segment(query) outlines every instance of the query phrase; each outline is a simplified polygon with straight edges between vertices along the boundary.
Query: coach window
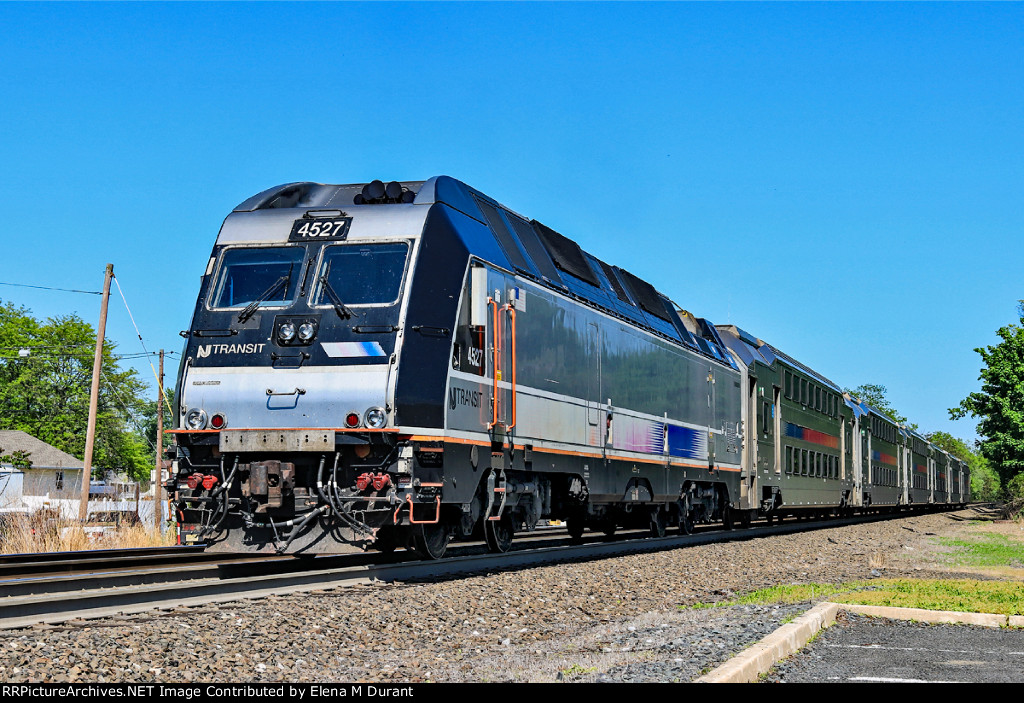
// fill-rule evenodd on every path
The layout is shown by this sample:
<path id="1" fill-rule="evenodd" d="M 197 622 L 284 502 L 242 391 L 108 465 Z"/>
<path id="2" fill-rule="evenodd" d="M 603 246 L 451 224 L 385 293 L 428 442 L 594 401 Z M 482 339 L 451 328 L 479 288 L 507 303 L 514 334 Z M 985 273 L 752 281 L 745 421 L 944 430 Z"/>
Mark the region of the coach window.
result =
<path id="1" fill-rule="evenodd" d="M 297 246 L 285 247 L 269 247 L 231 248 L 224 251 L 210 304 L 211 308 L 240 308 L 258 301 L 260 306 L 284 306 L 292 301 L 300 279 L 305 248 Z"/>

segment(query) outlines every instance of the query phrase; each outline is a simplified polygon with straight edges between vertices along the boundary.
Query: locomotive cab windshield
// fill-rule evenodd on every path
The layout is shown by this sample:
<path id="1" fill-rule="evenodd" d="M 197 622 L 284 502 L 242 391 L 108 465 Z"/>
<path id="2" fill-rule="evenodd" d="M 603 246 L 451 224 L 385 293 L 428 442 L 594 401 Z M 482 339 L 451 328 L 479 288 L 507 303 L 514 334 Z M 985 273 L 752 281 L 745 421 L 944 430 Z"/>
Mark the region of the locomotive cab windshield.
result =
<path id="1" fill-rule="evenodd" d="M 224 251 L 218 277 L 210 297 L 211 309 L 231 309 L 264 306 L 282 306 L 290 304 L 295 296 L 305 248 L 291 246 L 284 247 L 229 248 Z"/>
<path id="2" fill-rule="evenodd" d="M 409 249 L 407 242 L 388 242 L 375 244 L 355 243 L 325 246 L 316 279 L 321 282 L 315 291 L 311 303 L 312 307 L 329 306 L 336 302 L 331 298 L 336 297 L 346 306 L 373 305 L 389 305 L 398 301 Z"/>

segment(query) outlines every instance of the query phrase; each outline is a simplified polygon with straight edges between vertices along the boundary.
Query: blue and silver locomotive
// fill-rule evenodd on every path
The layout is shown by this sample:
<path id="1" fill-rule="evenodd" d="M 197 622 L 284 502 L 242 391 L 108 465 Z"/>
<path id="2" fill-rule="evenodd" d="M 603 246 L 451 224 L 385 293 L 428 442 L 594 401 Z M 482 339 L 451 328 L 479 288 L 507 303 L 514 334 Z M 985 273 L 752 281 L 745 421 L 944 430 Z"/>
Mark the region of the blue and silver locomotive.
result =
<path id="1" fill-rule="evenodd" d="M 576 539 L 588 528 L 609 533 L 622 526 L 642 526 L 661 536 L 670 526 L 689 533 L 695 524 L 861 508 L 965 502 L 966 465 L 892 422 L 851 398 L 831 382 L 738 327 L 718 327 L 683 310 L 641 278 L 588 254 L 573 240 L 447 176 L 424 181 L 336 185 L 293 183 L 270 189 L 240 204 L 224 221 L 206 267 L 179 371 L 172 490 L 183 540 L 227 551 L 263 550 L 304 554 L 410 547 L 429 559 L 441 557 L 451 539 L 485 539 L 492 551 L 508 551 L 515 531 L 532 530 L 543 520 L 562 519 Z M 876 470 L 892 459 L 894 474 Z"/>

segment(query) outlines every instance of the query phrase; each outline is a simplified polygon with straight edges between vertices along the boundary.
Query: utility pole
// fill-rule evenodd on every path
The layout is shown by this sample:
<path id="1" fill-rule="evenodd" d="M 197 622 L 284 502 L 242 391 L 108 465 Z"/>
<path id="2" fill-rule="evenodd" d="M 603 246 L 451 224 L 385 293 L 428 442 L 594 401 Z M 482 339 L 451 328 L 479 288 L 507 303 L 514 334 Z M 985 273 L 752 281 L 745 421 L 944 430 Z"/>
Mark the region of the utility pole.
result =
<path id="1" fill-rule="evenodd" d="M 159 356 L 158 395 L 156 448 L 156 475 L 154 500 L 155 526 L 162 534 L 163 502 L 162 504 L 162 475 L 163 449 L 162 445 L 163 423 L 164 392 L 163 388 L 164 376 L 164 350 L 160 349 Z"/>
<path id="2" fill-rule="evenodd" d="M 88 502 L 98 405 L 99 382 L 101 373 L 103 344 L 105 336 L 105 329 L 111 281 L 113 277 L 113 265 L 108 263 L 106 268 L 93 368 L 83 471 L 79 514 L 79 518 L 83 523 L 87 518 Z"/>

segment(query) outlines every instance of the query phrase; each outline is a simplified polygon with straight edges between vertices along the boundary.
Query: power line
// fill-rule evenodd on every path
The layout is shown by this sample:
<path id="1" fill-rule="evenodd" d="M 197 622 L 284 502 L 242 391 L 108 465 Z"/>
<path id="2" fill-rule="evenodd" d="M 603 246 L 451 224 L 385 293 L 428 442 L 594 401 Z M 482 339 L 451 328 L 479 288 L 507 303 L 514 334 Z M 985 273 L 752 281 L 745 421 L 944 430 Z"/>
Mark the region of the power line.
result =
<path id="1" fill-rule="evenodd" d="M 94 350 L 68 351 L 45 350 L 37 353 L 38 347 L 1 347 L 0 352 L 0 359 L 49 359 L 72 358 L 94 358 Z M 115 361 L 138 359 L 157 356 L 158 352 L 137 352 L 123 355 L 111 355 L 106 357 Z M 10 354 L 9 351 L 29 349 L 31 353 L 27 355 Z M 178 352 L 165 352 L 165 356 L 177 356 Z"/>
<path id="2" fill-rule="evenodd" d="M 140 343 L 146 355 L 150 355 L 146 347 L 141 334 L 130 309 L 122 289 L 117 278 L 113 277 L 115 283 L 138 337 Z M 161 380 L 150 358 L 149 362 L 153 375 L 157 382 L 158 389 L 160 388 Z M 170 401 L 166 394 L 162 394 L 168 410 L 173 414 L 173 410 L 170 405 Z"/>
<path id="3" fill-rule="evenodd" d="M 91 291 L 43 286 L 27 284 L 6 282 L 0 282 L 0 285 L 31 288 L 56 291 L 78 293 L 85 294 L 102 295 L 102 292 L 98 291 Z"/>

